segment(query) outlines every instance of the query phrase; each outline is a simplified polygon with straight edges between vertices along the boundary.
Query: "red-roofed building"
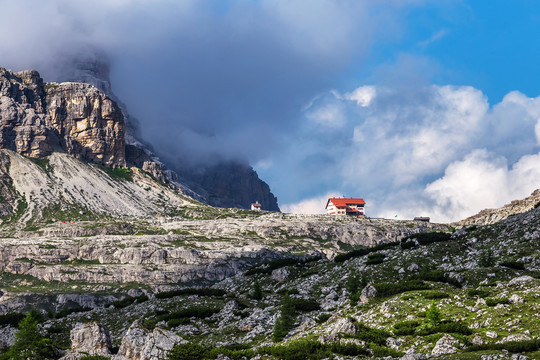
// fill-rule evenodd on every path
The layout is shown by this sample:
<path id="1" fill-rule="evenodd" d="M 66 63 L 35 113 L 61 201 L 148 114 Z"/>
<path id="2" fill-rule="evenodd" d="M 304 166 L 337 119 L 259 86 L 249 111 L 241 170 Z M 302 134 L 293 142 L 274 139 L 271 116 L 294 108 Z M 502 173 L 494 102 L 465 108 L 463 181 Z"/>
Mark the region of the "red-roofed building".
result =
<path id="1" fill-rule="evenodd" d="M 255 210 L 260 211 L 261 209 L 261 205 L 257 200 L 256 203 L 252 203 L 251 206 L 251 210 Z"/>
<path id="2" fill-rule="evenodd" d="M 364 208 L 365 204 L 364 200 L 360 198 L 329 198 L 326 207 L 327 215 L 340 216 L 364 216 L 365 214 Z"/>

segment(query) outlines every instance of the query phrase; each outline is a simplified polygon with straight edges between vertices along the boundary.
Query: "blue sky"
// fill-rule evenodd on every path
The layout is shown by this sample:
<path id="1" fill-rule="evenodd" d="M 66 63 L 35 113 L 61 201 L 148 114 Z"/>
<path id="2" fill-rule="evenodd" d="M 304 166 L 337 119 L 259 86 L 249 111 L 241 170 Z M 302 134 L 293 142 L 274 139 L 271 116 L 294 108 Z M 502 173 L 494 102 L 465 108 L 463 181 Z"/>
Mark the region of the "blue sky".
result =
<path id="1" fill-rule="evenodd" d="M 224 160 L 247 160 L 269 184 L 283 210 L 294 212 L 322 212 L 328 195 L 358 196 L 366 198 L 368 215 L 406 218 L 423 214 L 440 221 L 457 220 L 487 207 L 494 207 L 525 196 L 540 186 L 540 72 L 540 3 L 532 0 L 497 1 L 359 0 L 215 0 L 122 0 L 114 1 L 30 0 L 17 2 L 0 0 L 2 12 L 11 15 L 0 22 L 0 66 L 20 70 L 34 67 L 49 81 L 61 80 L 70 65 L 70 59 L 82 58 L 97 51 L 106 53 L 111 62 L 112 89 L 141 123 L 142 134 L 168 163 L 202 168 Z"/>

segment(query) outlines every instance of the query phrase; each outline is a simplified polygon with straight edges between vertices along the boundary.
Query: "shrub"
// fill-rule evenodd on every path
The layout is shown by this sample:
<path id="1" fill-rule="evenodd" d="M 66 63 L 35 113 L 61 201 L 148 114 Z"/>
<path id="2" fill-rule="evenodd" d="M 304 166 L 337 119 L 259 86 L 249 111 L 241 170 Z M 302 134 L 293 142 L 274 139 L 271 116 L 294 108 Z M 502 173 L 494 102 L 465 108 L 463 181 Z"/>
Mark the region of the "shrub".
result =
<path id="1" fill-rule="evenodd" d="M 284 258 L 273 260 L 264 264 L 260 265 L 256 265 L 249 269 L 244 273 L 246 276 L 258 274 L 270 274 L 272 271 L 283 267 L 290 266 L 302 265 L 310 262 L 317 261 L 322 258 L 319 256 L 311 256 L 304 258 Z"/>
<path id="2" fill-rule="evenodd" d="M 226 291 L 221 289 L 207 288 L 184 288 L 182 289 L 177 289 L 169 291 L 157 293 L 155 296 L 159 299 L 164 299 L 171 298 L 177 296 L 187 295 L 210 296 L 215 296 L 220 297 L 226 295 Z"/>
<path id="3" fill-rule="evenodd" d="M 470 352 L 490 350 L 506 350 L 512 353 L 518 353 L 531 352 L 536 351 L 540 349 L 540 339 L 536 339 L 532 340 L 520 341 L 515 341 L 503 343 L 493 343 L 480 345 L 476 345 L 468 347 L 465 351 Z"/>
<path id="4" fill-rule="evenodd" d="M 397 336 L 401 336 L 412 335 L 415 333 L 416 329 L 420 324 L 420 322 L 416 321 L 404 321 L 397 323 L 394 325 L 394 329 L 393 333 Z"/>
<path id="5" fill-rule="evenodd" d="M 432 290 L 434 291 L 430 291 L 423 293 L 424 298 L 429 299 L 440 299 L 447 298 L 450 296 L 446 292 L 438 290 Z"/>
<path id="6" fill-rule="evenodd" d="M 328 345 L 324 345 L 317 341 L 311 340 L 295 340 L 284 345 L 264 346 L 258 349 L 259 354 L 263 354 L 270 355 L 278 359 L 285 360 L 319 360 L 333 356 Z"/>
<path id="7" fill-rule="evenodd" d="M 294 327 L 296 314 L 295 307 L 289 295 L 285 294 L 282 298 L 281 304 L 280 315 L 276 320 L 274 327 L 273 332 L 272 338 L 274 342 L 278 342 L 282 340 L 288 334 L 290 330 Z"/>
<path id="8" fill-rule="evenodd" d="M 263 295 L 262 291 L 261 286 L 258 280 L 256 280 L 253 285 L 253 287 L 251 297 L 253 300 L 257 300 L 257 301 L 262 299 Z"/>
<path id="9" fill-rule="evenodd" d="M 482 251 L 480 255 L 478 264 L 482 267 L 490 267 L 495 265 L 495 260 L 493 256 L 493 253 L 491 249 L 486 250 L 488 251 Z"/>
<path id="10" fill-rule="evenodd" d="M 100 355 L 86 355 L 88 356 L 83 356 L 79 359 L 82 360 L 110 360 L 110 357 L 108 357 Z"/>
<path id="11" fill-rule="evenodd" d="M 423 268 L 419 273 L 410 277 L 410 279 L 417 279 L 427 281 L 437 282 L 450 284 L 461 289 L 461 285 L 458 280 L 450 276 L 441 270 L 430 270 L 427 268 Z"/>
<path id="12" fill-rule="evenodd" d="M 430 326 L 422 328 L 416 331 L 416 334 L 422 336 L 439 333 L 450 333 L 466 335 L 470 335 L 473 333 L 471 329 L 466 326 L 465 324 L 451 321 L 442 321 L 435 325 Z"/>
<path id="13" fill-rule="evenodd" d="M 379 283 L 373 284 L 377 291 L 377 296 L 382 297 L 389 296 L 409 291 L 418 290 L 424 290 L 429 289 L 429 286 L 420 280 L 414 279 L 412 280 L 404 280 L 400 282 L 396 283 Z"/>
<path id="14" fill-rule="evenodd" d="M 0 326 L 9 325 L 13 327 L 17 327 L 21 320 L 25 318 L 25 315 L 21 313 L 6 313 L 8 314 L 0 315 Z"/>
<path id="15" fill-rule="evenodd" d="M 400 247 L 404 250 L 409 249 L 416 246 L 416 244 L 415 242 L 411 240 L 412 241 L 404 241 L 402 240 L 401 244 L 400 242 Z"/>
<path id="16" fill-rule="evenodd" d="M 477 296 L 481 298 L 485 298 L 489 296 L 490 294 L 489 292 L 483 289 L 468 289 L 466 293 L 467 293 L 468 296 L 472 297 Z"/>
<path id="17" fill-rule="evenodd" d="M 508 298 L 486 298 L 485 301 L 486 301 L 486 305 L 491 307 L 495 306 L 499 304 L 508 304 L 509 302 Z"/>
<path id="18" fill-rule="evenodd" d="M 165 321 L 167 322 L 168 326 L 173 327 L 183 324 L 189 323 L 189 319 L 193 317 L 202 319 L 209 317 L 215 313 L 219 312 L 221 310 L 205 306 L 192 306 L 190 307 L 173 312 L 172 313 L 159 311 L 159 315 L 153 319 L 149 319 L 144 321 L 143 326 L 148 329 L 153 329 L 158 322 Z"/>
<path id="19" fill-rule="evenodd" d="M 388 331 L 380 329 L 372 328 L 363 324 L 354 321 L 359 331 L 354 337 L 367 342 L 382 345 L 386 345 L 386 339 L 391 335 Z"/>
<path id="20" fill-rule="evenodd" d="M 441 319 L 441 313 L 437 306 L 436 305 L 435 301 L 433 300 L 430 306 L 426 312 L 425 322 L 430 325 L 433 326 L 438 325 Z"/>
<path id="21" fill-rule="evenodd" d="M 324 314 L 320 314 L 316 319 L 316 322 L 319 324 L 321 324 L 327 321 L 332 315 L 333 314 L 327 313 L 322 313 Z"/>
<path id="22" fill-rule="evenodd" d="M 311 299 L 295 298 L 290 298 L 290 301 L 295 310 L 305 312 L 316 311 L 320 309 L 320 307 L 319 303 L 315 300 Z"/>
<path id="23" fill-rule="evenodd" d="M 506 267 L 518 270 L 523 270 L 525 269 L 525 265 L 524 262 L 516 261 L 504 261 L 499 263 L 501 264 L 499 265 Z"/>
<path id="24" fill-rule="evenodd" d="M 366 264 L 367 265 L 372 265 L 379 264 L 383 262 L 386 256 L 384 254 L 378 253 L 372 253 L 374 254 L 369 254 L 368 257 Z"/>
<path id="25" fill-rule="evenodd" d="M 195 343 L 185 343 L 183 344 L 178 344 L 169 352 L 168 356 L 168 360 L 201 360 L 206 359 L 207 348 Z"/>
<path id="26" fill-rule="evenodd" d="M 380 244 L 370 248 L 362 247 L 343 254 L 336 255 L 333 262 L 343 262 L 352 258 L 357 257 L 363 256 L 374 252 L 391 248 L 399 245 L 399 242 L 392 242 L 390 243 L 386 243 Z"/>
<path id="27" fill-rule="evenodd" d="M 65 308 L 63 309 L 55 315 L 55 318 L 60 319 L 58 318 L 62 318 L 74 313 L 84 312 L 92 310 L 91 308 L 87 307 L 82 307 L 78 305 L 75 307 L 69 308 Z"/>

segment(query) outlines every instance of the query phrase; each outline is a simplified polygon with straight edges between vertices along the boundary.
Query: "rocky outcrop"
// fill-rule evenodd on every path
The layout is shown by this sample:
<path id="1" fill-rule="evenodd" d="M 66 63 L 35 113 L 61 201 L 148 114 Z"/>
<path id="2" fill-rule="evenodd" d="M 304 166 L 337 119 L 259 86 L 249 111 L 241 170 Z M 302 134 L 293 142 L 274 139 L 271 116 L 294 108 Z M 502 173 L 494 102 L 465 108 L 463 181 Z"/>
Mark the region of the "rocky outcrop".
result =
<path id="1" fill-rule="evenodd" d="M 269 211 L 280 211 L 276 198 L 266 183 L 260 179 L 252 167 L 247 164 L 235 161 L 229 161 L 201 169 L 175 169 L 186 179 L 195 183 L 203 189 L 201 192 L 206 199 L 207 203 L 213 206 L 224 207 L 233 207 L 249 209 L 251 204 L 258 200 L 262 206 L 262 210 Z"/>
<path id="2" fill-rule="evenodd" d="M 98 51 L 94 51 L 81 58 L 68 59 L 63 67 L 66 71 L 60 75 L 60 81 L 81 82 L 91 84 L 114 100 L 122 110 L 126 127 L 126 159 L 127 163 L 142 169 L 161 181 L 173 183 L 179 187 L 187 194 L 197 199 L 213 206 L 224 207 L 233 207 L 249 209 L 251 203 L 258 201 L 262 204 L 263 210 L 272 211 L 279 211 L 276 197 L 272 194 L 268 185 L 259 178 L 257 174 L 249 164 L 236 161 L 222 161 L 214 165 L 197 164 L 189 166 L 193 159 L 185 158 L 185 155 L 157 154 L 166 160 L 167 166 L 155 155 L 152 146 L 143 140 L 138 120 L 128 113 L 128 109 L 113 92 L 109 76 L 110 70 L 109 62 L 106 55 Z"/>
<path id="3" fill-rule="evenodd" d="M 71 330 L 70 337 L 72 345 L 71 349 L 73 352 L 86 353 L 93 355 L 109 355 L 111 354 L 110 350 L 111 344 L 109 333 L 105 328 L 96 322 L 92 322 L 90 323 L 82 324 Z"/>
<path id="4" fill-rule="evenodd" d="M 456 224 L 461 225 L 487 225 L 496 223 L 509 217 L 510 216 L 528 211 L 536 207 L 540 204 L 540 189 L 537 189 L 527 198 L 520 200 L 515 200 L 508 204 L 496 209 L 486 209 L 481 211 L 477 214 L 460 221 Z"/>
<path id="5" fill-rule="evenodd" d="M 38 72 L 34 71 L 26 71 L 15 73 L 0 67 L 0 148 L 12 150 L 20 154 L 38 158 L 46 156 L 57 150 L 63 151 L 80 159 L 114 167 L 125 166 L 124 134 L 125 128 L 122 113 L 114 101 L 92 86 L 86 84 L 68 83 L 57 84 L 53 83 L 44 84 Z"/>
<path id="6" fill-rule="evenodd" d="M 55 129 L 61 140 L 61 146 L 63 150 L 79 159 L 115 167 L 125 167 L 125 131 L 123 115 L 115 102 L 91 85 L 78 83 L 64 83 L 57 84 L 46 84 L 46 106 L 51 126 Z"/>
<path id="7" fill-rule="evenodd" d="M 165 358 L 167 354 L 176 344 L 187 342 L 179 336 L 170 331 L 158 328 L 153 329 L 152 331 L 142 328 L 138 322 L 134 322 L 131 326 L 122 340 L 117 356 L 114 357 L 115 360 L 160 360 Z"/>
<path id="8" fill-rule="evenodd" d="M 450 335 L 446 334 L 442 338 L 437 341 L 432 351 L 432 355 L 436 357 L 438 356 L 450 354 L 457 353 L 457 347 L 464 347 L 457 339 Z"/>

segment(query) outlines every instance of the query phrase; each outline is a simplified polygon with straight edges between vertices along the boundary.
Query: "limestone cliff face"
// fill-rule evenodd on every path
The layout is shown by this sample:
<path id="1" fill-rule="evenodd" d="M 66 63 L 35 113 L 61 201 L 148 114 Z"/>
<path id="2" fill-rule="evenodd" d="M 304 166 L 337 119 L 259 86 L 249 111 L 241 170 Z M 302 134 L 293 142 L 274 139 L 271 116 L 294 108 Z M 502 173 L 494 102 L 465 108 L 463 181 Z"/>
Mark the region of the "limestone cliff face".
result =
<path id="1" fill-rule="evenodd" d="M 88 84 L 64 83 L 60 84 L 50 83 L 45 85 L 37 71 L 26 71 L 15 73 L 0 67 L 0 148 L 8 149 L 30 157 L 43 157 L 49 155 L 54 151 L 63 151 L 80 159 L 114 167 L 125 166 L 125 128 L 122 113 L 116 104 L 104 94 Z"/>
<path id="2" fill-rule="evenodd" d="M 91 84 L 105 93 L 119 105 L 123 113 L 126 126 L 126 162 L 142 169 L 161 181 L 170 182 L 181 188 L 183 192 L 200 201 L 219 207 L 235 207 L 249 209 L 251 203 L 258 201 L 262 204 L 264 210 L 279 211 L 277 199 L 271 192 L 269 186 L 262 180 L 248 163 L 241 163 L 237 161 L 224 161 L 212 166 L 201 165 L 193 166 L 185 165 L 191 162 L 182 154 L 172 154 L 158 153 L 159 157 L 155 155 L 152 146 L 143 140 L 143 136 L 140 131 L 138 120 L 129 114 L 127 108 L 113 92 L 109 76 L 109 64 L 106 55 L 98 51 L 83 58 L 73 59 L 64 66 L 65 70 L 60 80 L 82 82 Z"/>
<path id="3" fill-rule="evenodd" d="M 237 162 L 224 162 L 204 170 L 200 175 L 196 173 L 185 173 L 184 176 L 194 179 L 206 192 L 206 198 L 208 203 L 213 206 L 224 207 L 233 207 L 249 209 L 251 204 L 258 200 L 262 205 L 262 210 L 271 211 L 280 211 L 277 200 L 267 184 L 261 180 L 251 166 Z"/>
<path id="4" fill-rule="evenodd" d="M 124 138 L 125 128 L 122 113 L 116 103 L 91 85 L 78 83 L 63 83 L 58 86 L 50 84 L 47 90 L 46 104 L 50 122 L 61 138 L 62 146 L 68 153 L 78 158 L 110 166 L 125 166 L 125 142 Z"/>

